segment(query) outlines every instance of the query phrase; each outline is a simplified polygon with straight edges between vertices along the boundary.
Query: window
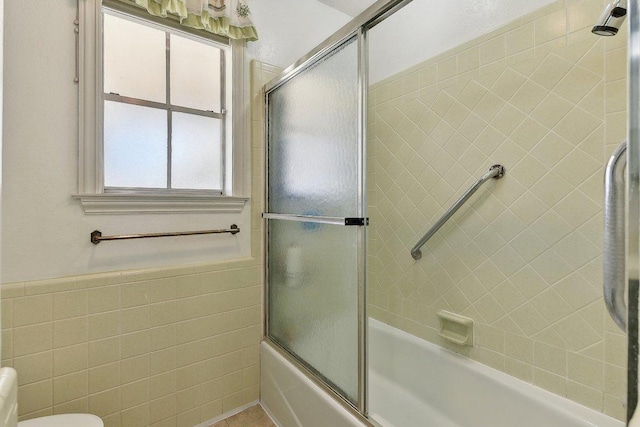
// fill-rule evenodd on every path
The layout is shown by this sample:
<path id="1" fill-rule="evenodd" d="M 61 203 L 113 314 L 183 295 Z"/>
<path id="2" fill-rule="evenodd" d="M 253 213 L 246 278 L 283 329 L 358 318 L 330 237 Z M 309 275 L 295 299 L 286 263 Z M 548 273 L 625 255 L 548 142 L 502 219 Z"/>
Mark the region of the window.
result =
<path id="1" fill-rule="evenodd" d="M 242 156 L 248 150 L 242 143 L 244 128 L 239 114 L 235 115 L 232 100 L 237 95 L 242 99 L 242 73 L 235 69 L 242 68 L 242 43 L 215 36 L 199 34 L 159 23 L 157 18 L 148 19 L 95 5 L 85 5 L 84 16 L 95 16 L 93 32 L 85 28 L 83 66 L 81 74 L 80 172 L 78 196 L 87 213 L 166 212 L 241 212 L 247 198 L 233 196 L 244 193 L 244 185 L 248 180 L 247 171 L 242 171 Z"/>

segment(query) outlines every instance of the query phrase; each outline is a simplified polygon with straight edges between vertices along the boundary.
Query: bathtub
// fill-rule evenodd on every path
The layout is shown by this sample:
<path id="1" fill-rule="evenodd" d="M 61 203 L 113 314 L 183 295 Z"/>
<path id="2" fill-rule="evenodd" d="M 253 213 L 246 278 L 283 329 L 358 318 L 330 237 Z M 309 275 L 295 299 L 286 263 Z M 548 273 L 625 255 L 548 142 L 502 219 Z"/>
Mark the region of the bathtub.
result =
<path id="1" fill-rule="evenodd" d="M 501 372 L 377 321 L 369 319 L 369 345 L 370 381 L 369 404 L 370 417 L 379 421 L 386 427 L 430 426 L 435 427 L 595 427 L 623 427 L 624 423 Z"/>
<path id="2" fill-rule="evenodd" d="M 624 423 L 539 388 L 377 321 L 369 319 L 369 414 L 374 423 L 387 427 L 589 427 L 623 427 Z M 267 343 L 263 343 L 261 349 L 262 372 L 261 395 L 263 405 L 280 427 L 361 427 L 371 424 L 356 417 L 332 399 L 284 358 Z"/>

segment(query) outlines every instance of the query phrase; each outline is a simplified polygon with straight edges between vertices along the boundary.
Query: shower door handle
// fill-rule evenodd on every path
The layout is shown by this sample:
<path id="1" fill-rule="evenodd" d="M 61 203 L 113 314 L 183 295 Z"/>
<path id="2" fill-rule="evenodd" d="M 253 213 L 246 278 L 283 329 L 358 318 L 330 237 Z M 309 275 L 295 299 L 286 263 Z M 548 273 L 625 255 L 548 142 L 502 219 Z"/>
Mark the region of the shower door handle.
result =
<path id="1" fill-rule="evenodd" d="M 623 141 L 613 152 L 607 164 L 605 173 L 604 222 L 603 269 L 603 287 L 605 304 L 610 315 L 617 325 L 625 332 L 627 328 L 627 307 L 625 302 L 626 248 L 625 236 L 626 232 L 625 219 L 625 175 L 627 142 Z"/>

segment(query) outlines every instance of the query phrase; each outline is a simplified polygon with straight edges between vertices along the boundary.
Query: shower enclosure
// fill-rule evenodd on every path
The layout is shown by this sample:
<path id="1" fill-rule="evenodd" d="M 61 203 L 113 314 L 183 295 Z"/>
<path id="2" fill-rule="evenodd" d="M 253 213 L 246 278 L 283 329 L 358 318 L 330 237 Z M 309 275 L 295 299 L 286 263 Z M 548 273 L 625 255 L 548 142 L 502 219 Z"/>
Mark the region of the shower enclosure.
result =
<path id="1" fill-rule="evenodd" d="M 602 1 L 535 1 L 453 2 L 435 7 L 425 0 L 380 0 L 295 64 L 265 86 L 266 206 L 265 340 L 367 425 L 385 425 L 384 396 L 369 389 L 382 357 L 369 347 L 369 323 L 388 326 L 621 420 L 631 419 L 637 405 L 637 285 L 639 200 L 638 173 L 638 62 L 640 44 L 636 36 L 639 22 L 637 2 L 617 2 L 606 10 L 614 17 L 600 20 L 620 28 L 615 37 L 605 38 L 590 33 L 602 11 Z M 627 264 L 617 270 L 629 292 L 629 334 L 624 334 L 607 314 L 603 297 L 603 178 L 608 158 L 625 138 L 628 142 L 625 186 L 616 190 L 627 196 L 617 246 L 626 246 L 626 254 L 615 256 Z M 384 356 L 392 377 L 404 363 L 400 357 Z M 619 7 L 626 6 L 628 25 L 623 27 Z M 620 306 L 622 292 L 611 291 Z M 444 381 L 442 391 L 454 386 Z"/>

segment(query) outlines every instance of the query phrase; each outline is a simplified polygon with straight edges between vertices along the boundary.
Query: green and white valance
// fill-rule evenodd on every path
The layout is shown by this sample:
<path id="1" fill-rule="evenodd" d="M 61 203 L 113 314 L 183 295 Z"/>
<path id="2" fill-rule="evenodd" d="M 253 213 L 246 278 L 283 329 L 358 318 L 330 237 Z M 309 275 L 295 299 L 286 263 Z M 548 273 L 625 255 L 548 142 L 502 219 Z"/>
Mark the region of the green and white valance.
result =
<path id="1" fill-rule="evenodd" d="M 119 0 L 128 3 L 133 3 L 145 9 L 154 16 L 165 17 L 172 15 L 178 18 L 181 24 L 191 28 L 204 30 L 208 32 L 233 39 L 244 39 L 248 41 L 256 41 L 258 37 L 255 27 L 250 17 L 251 13 L 247 0 L 124 0 Z"/>

